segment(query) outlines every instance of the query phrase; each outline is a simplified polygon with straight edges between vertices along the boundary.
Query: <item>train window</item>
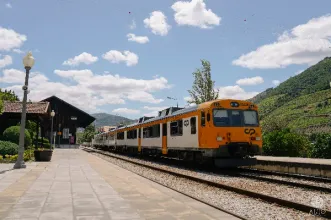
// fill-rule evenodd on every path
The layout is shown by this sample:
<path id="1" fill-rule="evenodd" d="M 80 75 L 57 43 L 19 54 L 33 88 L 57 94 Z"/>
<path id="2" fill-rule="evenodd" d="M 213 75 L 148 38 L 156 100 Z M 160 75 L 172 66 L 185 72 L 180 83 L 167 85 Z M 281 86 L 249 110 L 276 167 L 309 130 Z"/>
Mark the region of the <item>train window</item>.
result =
<path id="1" fill-rule="evenodd" d="M 190 121 L 191 129 L 191 134 L 196 134 L 196 117 L 191 117 Z"/>
<path id="2" fill-rule="evenodd" d="M 209 123 L 210 119 L 210 113 L 207 113 L 207 120 Z"/>
<path id="3" fill-rule="evenodd" d="M 144 138 L 151 138 L 160 137 L 160 124 L 156 124 L 158 125 L 154 125 L 149 127 L 144 128 Z"/>
<path id="4" fill-rule="evenodd" d="M 205 112 L 201 112 L 201 126 L 205 126 Z"/>
<path id="5" fill-rule="evenodd" d="M 240 111 L 236 110 L 232 110 L 231 113 L 231 124 L 235 126 L 241 126 L 242 124 L 242 118 L 240 114 Z"/>
<path id="6" fill-rule="evenodd" d="M 178 120 L 178 121 L 171 122 L 170 126 L 171 126 L 170 130 L 171 134 L 171 136 L 181 136 L 183 133 L 183 122 L 182 120 Z"/>
<path id="7" fill-rule="evenodd" d="M 255 111 L 243 111 L 244 119 L 244 121 L 245 125 L 249 125 L 247 126 L 252 125 L 250 126 L 258 125 L 258 119 L 257 112 Z"/>
<path id="8" fill-rule="evenodd" d="M 124 132 L 121 132 L 117 133 L 117 139 L 120 140 L 124 140 Z"/>
<path id="9" fill-rule="evenodd" d="M 230 125 L 230 122 L 227 110 L 218 109 L 214 109 L 213 111 L 213 115 L 214 125 L 217 126 L 226 126 Z"/>

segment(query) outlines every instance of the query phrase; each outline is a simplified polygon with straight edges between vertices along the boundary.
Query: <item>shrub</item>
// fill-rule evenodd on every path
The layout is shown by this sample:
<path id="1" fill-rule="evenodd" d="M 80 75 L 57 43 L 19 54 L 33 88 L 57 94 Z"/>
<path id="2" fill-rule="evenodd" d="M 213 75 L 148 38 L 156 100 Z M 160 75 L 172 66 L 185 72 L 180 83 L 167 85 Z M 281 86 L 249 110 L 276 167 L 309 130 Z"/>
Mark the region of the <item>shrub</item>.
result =
<path id="1" fill-rule="evenodd" d="M 7 141 L 9 141 L 13 143 L 19 144 L 20 130 L 20 126 L 12 126 L 8 128 L 3 132 L 3 139 Z M 24 143 L 25 147 L 31 145 L 31 138 L 29 133 L 28 130 L 25 130 L 25 141 Z"/>
<path id="2" fill-rule="evenodd" d="M 325 133 L 318 133 L 320 134 L 316 134 L 314 138 L 314 142 L 312 146 L 311 152 L 311 156 L 315 158 L 324 158 L 331 159 L 331 134 Z"/>
<path id="3" fill-rule="evenodd" d="M 264 134 L 263 139 L 263 150 L 265 155 L 276 156 L 302 157 L 306 157 L 309 156 L 310 148 L 309 140 L 304 136 L 290 131 L 290 129 L 282 129 L 284 130 L 270 132 Z"/>
<path id="4" fill-rule="evenodd" d="M 18 153 L 18 145 L 14 143 L 7 141 L 0 141 L 0 156 L 1 154 L 4 158 L 5 155 L 14 155 Z"/>

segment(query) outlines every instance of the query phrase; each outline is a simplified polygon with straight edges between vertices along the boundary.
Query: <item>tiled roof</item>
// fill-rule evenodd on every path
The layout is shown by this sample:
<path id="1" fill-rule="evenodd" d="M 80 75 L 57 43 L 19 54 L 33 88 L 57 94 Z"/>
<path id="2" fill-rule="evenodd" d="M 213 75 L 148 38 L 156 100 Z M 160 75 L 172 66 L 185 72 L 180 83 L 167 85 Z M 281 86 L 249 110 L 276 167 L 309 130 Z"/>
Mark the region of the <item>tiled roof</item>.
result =
<path id="1" fill-rule="evenodd" d="M 49 106 L 49 102 L 27 102 L 27 113 L 34 114 L 46 114 Z M 22 102 L 14 101 L 16 102 L 4 101 L 4 109 L 3 113 L 21 113 L 22 109 Z"/>

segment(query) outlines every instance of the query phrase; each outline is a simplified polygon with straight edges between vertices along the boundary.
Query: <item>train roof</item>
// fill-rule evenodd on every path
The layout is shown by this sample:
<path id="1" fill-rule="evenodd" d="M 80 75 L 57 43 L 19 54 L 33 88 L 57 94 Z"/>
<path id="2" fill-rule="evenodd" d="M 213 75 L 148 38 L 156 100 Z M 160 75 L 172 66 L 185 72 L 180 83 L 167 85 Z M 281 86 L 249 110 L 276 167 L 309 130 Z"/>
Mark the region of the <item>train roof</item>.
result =
<path id="1" fill-rule="evenodd" d="M 141 125 L 145 124 L 164 119 L 171 117 L 180 115 L 184 114 L 208 107 L 216 101 L 234 101 L 249 102 L 250 101 L 231 99 L 216 99 L 218 100 L 214 100 L 202 103 L 198 105 L 192 106 L 185 108 L 171 107 L 164 109 L 160 111 L 159 112 L 158 116 L 154 117 L 150 117 L 144 116 L 138 119 L 138 121 L 132 124 L 126 125 L 127 126 L 118 127 L 110 131 L 114 131 L 119 130 L 126 128 L 135 127 L 133 126 Z"/>

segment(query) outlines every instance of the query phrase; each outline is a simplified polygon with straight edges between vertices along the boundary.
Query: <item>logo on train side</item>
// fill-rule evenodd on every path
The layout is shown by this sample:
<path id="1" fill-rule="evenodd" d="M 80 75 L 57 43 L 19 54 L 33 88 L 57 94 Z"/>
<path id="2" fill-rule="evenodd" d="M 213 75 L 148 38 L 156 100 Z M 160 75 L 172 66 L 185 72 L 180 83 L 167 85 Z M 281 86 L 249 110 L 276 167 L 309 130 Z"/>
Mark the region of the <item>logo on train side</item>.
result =
<path id="1" fill-rule="evenodd" d="M 255 132 L 255 129 L 246 129 L 243 131 L 247 134 L 248 134 L 252 135 L 255 134 L 256 130 Z"/>
<path id="2" fill-rule="evenodd" d="M 189 120 L 185 120 L 184 123 L 184 125 L 186 128 L 189 124 Z"/>

